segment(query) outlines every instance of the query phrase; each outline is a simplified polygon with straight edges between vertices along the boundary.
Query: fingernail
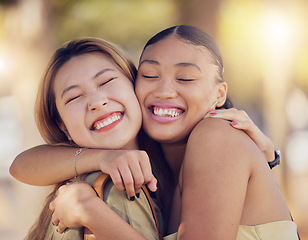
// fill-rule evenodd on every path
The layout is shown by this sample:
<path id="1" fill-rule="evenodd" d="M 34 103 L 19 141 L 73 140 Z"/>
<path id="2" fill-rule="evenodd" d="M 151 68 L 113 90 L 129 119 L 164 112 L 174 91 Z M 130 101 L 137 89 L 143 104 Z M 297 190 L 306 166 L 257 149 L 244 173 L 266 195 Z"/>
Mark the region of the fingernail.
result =
<path id="1" fill-rule="evenodd" d="M 213 112 L 208 114 L 211 116 L 216 116 L 218 114 L 214 112 Z"/>
<path id="2" fill-rule="evenodd" d="M 133 197 L 130 197 L 130 201 L 134 201 L 135 200 L 135 196 L 131 196 Z"/>
<path id="3" fill-rule="evenodd" d="M 136 197 L 139 198 L 140 198 L 140 193 L 136 193 Z"/>

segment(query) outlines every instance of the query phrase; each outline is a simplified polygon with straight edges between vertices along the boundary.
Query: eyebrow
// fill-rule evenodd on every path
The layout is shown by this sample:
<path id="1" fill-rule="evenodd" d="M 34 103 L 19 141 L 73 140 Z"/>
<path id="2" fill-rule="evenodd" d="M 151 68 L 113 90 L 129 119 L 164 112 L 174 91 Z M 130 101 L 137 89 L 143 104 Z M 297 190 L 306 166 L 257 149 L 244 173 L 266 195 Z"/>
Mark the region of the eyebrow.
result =
<path id="1" fill-rule="evenodd" d="M 63 90 L 63 91 L 61 95 L 61 100 L 65 94 L 66 93 L 72 89 L 76 88 L 79 86 L 77 85 L 72 85 Z"/>
<path id="2" fill-rule="evenodd" d="M 183 62 L 181 63 L 177 63 L 176 66 L 179 67 L 193 67 L 197 68 L 200 72 L 202 72 L 200 67 L 196 64 L 192 63 Z"/>
<path id="3" fill-rule="evenodd" d="M 101 70 L 94 75 L 91 79 L 94 79 L 98 77 L 106 72 L 110 71 L 114 71 L 114 69 L 110 68 L 105 68 Z M 73 89 L 78 87 L 78 85 L 72 85 L 63 90 L 62 94 L 61 95 L 61 99 L 63 98 L 64 94 Z"/>
<path id="4" fill-rule="evenodd" d="M 98 77 L 106 72 L 110 71 L 114 71 L 114 69 L 110 68 L 105 68 L 101 70 L 92 77 L 92 79 L 94 79 Z"/>
<path id="5" fill-rule="evenodd" d="M 155 65 L 160 65 L 158 61 L 153 60 L 149 60 L 145 59 L 146 60 L 141 61 L 139 65 L 140 66 L 145 63 L 147 63 Z"/>
<path id="6" fill-rule="evenodd" d="M 175 64 L 176 67 L 191 67 L 191 66 L 196 68 L 197 69 L 201 72 L 202 72 L 200 67 L 196 64 L 187 62 L 183 62 Z M 154 60 L 150 60 L 144 59 L 146 60 L 141 61 L 139 65 L 140 66 L 145 63 L 147 63 L 155 65 L 160 65 L 160 63 L 158 61 Z"/>

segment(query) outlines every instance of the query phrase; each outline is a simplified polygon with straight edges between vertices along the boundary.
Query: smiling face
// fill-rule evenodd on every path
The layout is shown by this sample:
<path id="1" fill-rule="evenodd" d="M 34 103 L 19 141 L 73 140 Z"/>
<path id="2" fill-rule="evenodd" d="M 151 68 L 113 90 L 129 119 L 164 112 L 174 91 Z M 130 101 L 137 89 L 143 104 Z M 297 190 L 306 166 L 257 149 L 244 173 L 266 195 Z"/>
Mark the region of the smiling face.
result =
<path id="1" fill-rule="evenodd" d="M 170 36 L 146 48 L 140 60 L 135 90 L 141 106 L 143 119 L 143 127 L 150 137 L 162 143 L 169 143 L 186 142 L 188 136 L 195 126 L 214 105 L 221 106 L 225 102 L 227 86 L 225 82 L 217 82 L 217 66 L 213 64 L 213 59 L 208 50 L 204 47 L 192 45 L 174 36 Z"/>
<path id="2" fill-rule="evenodd" d="M 53 88 L 56 100 L 56 105 L 60 116 L 63 122 L 61 127 L 74 142 L 81 147 L 115 149 L 132 149 L 137 148 L 136 137 L 141 125 L 141 115 L 139 103 L 135 95 L 132 82 L 124 75 L 122 70 L 118 66 L 110 57 L 100 53 L 88 53 L 73 58 L 63 65 L 58 72 L 55 79 Z"/>

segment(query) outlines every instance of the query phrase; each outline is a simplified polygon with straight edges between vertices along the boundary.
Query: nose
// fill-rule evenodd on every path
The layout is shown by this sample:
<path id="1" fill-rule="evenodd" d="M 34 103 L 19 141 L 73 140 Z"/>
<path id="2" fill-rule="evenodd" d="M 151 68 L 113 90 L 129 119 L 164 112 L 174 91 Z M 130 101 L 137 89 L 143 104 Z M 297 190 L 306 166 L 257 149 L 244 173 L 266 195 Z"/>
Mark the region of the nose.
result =
<path id="1" fill-rule="evenodd" d="M 93 94 L 88 97 L 88 110 L 91 111 L 99 110 L 103 108 L 104 106 L 108 104 L 108 98 L 105 96 L 101 94 Z"/>
<path id="2" fill-rule="evenodd" d="M 177 91 L 172 80 L 168 80 L 162 79 L 161 80 L 158 85 L 153 94 L 155 97 L 163 99 L 167 99 L 176 98 L 177 96 Z"/>

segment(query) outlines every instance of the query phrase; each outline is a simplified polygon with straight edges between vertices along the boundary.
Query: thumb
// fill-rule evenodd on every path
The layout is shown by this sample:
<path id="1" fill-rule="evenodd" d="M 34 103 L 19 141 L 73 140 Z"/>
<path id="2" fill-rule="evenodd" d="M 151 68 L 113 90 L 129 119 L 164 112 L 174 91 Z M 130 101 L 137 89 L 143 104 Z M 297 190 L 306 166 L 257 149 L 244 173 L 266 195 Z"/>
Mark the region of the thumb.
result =
<path id="1" fill-rule="evenodd" d="M 147 183 L 148 188 L 153 192 L 157 191 L 157 180 L 154 176 L 153 174 L 151 180 L 151 181 Z"/>

